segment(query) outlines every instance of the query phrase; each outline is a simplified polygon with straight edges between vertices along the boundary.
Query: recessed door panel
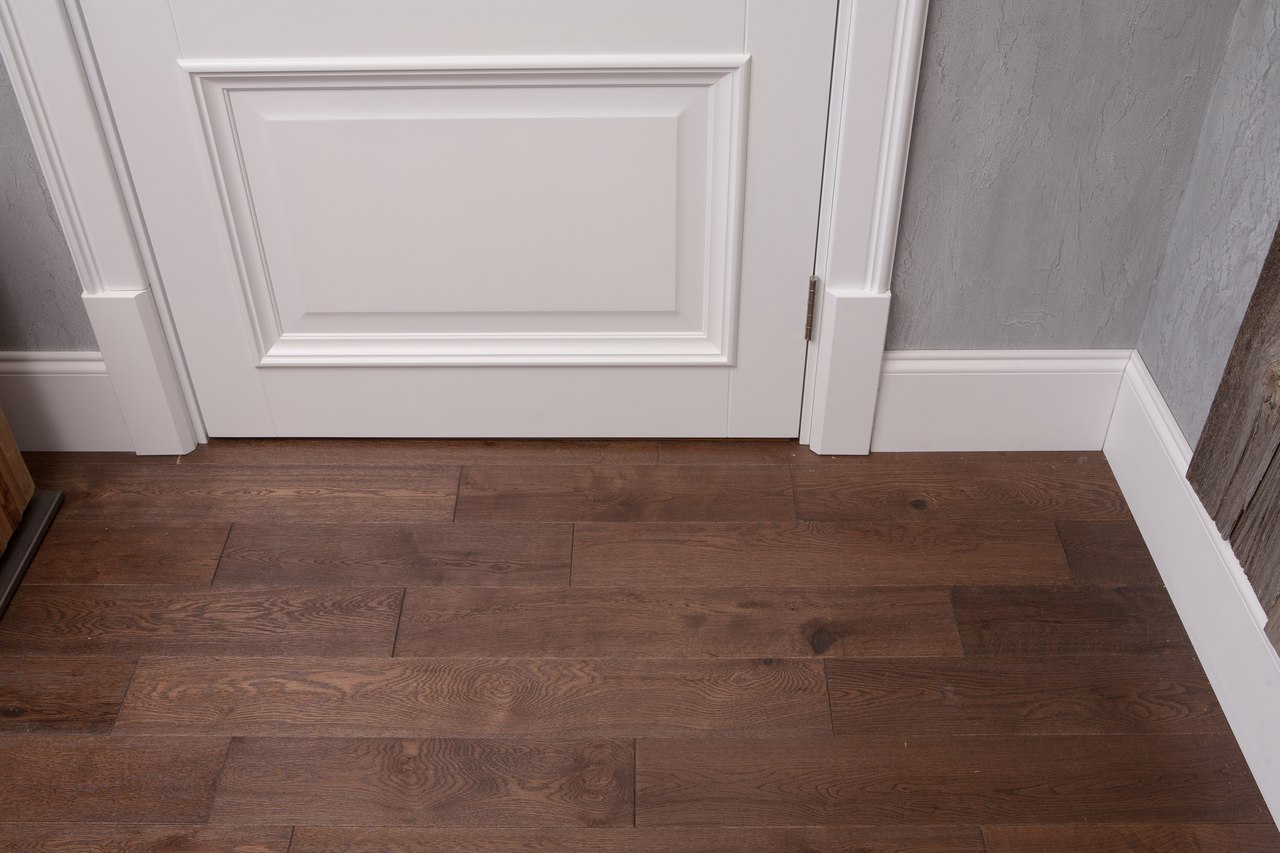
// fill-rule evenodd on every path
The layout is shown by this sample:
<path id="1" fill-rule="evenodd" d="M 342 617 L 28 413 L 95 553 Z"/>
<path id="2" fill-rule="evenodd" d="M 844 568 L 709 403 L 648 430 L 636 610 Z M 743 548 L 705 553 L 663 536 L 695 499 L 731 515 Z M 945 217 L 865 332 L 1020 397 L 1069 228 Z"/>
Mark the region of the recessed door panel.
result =
<path id="1" fill-rule="evenodd" d="M 209 62 L 191 63 L 211 163 L 228 214 L 248 315 L 261 355 L 259 365 L 451 363 L 730 364 L 737 293 L 747 57 L 652 58 L 646 63 L 597 61 L 593 67 L 562 67 L 553 60 L 454 59 L 417 69 L 284 71 L 278 68 L 220 70 Z"/>

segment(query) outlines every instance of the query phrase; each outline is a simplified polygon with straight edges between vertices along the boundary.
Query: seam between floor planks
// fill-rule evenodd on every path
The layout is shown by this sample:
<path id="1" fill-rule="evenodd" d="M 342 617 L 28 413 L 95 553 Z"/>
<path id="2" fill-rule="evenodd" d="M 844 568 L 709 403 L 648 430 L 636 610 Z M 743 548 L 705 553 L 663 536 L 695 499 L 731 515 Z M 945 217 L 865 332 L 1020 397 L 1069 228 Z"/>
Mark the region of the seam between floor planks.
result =
<path id="1" fill-rule="evenodd" d="M 957 590 L 982 589 L 981 585 L 970 583 L 946 583 L 932 585 L 934 589 L 946 589 L 946 608 L 949 626 L 959 647 L 959 653 L 945 659 L 954 661 L 973 660 L 1019 660 L 1051 662 L 1068 654 L 1049 646 L 1041 649 L 1035 654 L 1026 654 L 1025 649 L 1021 651 L 1010 651 L 999 644 L 1010 641 L 997 638 L 988 642 L 996 652 L 993 658 L 977 652 L 971 646 L 970 639 L 963 634 L 961 616 L 956 600 Z M 803 524 L 801 508 L 799 503 L 801 495 L 796 475 L 797 470 L 809 472 L 822 470 L 823 476 L 817 478 L 816 482 L 829 482 L 840 477 L 836 470 L 848 465 L 847 471 L 852 475 L 849 479 L 858 480 L 858 470 L 866 471 L 865 467 L 855 463 L 829 462 L 818 457 L 802 459 L 793 456 L 791 463 L 754 463 L 750 465 L 714 465 L 710 467 L 743 469 L 747 468 L 774 467 L 778 464 L 787 464 L 786 480 L 789 486 L 791 517 Z M 631 462 L 588 466 L 576 465 L 568 467 L 614 468 L 662 466 L 668 468 L 677 468 L 683 465 L 696 465 L 707 466 L 707 461 L 697 455 L 704 451 L 690 443 L 654 442 L 653 447 L 653 462 Z M 812 661 L 818 659 L 823 661 L 821 669 L 822 687 L 826 695 L 828 730 L 821 735 L 822 739 L 830 741 L 839 738 L 835 709 L 835 693 L 833 689 L 833 674 L 838 664 L 832 664 L 830 656 L 773 655 L 777 660 L 800 661 Z M 406 624 L 406 617 L 411 615 L 407 607 L 411 591 L 415 589 L 421 594 L 430 591 L 428 587 L 413 587 L 402 584 L 378 584 L 384 586 L 397 588 L 400 596 L 389 652 L 367 657 L 371 660 L 413 660 L 408 657 L 398 657 L 402 640 L 402 630 Z M 506 590 L 515 595 L 525 592 L 535 593 L 540 589 L 547 591 L 553 590 L 586 589 L 575 582 L 584 580 L 575 576 L 581 554 L 578 550 L 579 540 L 579 528 L 576 519 L 570 519 L 568 523 L 570 528 L 568 570 L 563 587 L 493 587 L 494 591 Z M 633 765 L 633 774 L 631 780 L 631 792 L 633 800 L 633 827 L 640 822 L 639 779 L 641 774 L 639 737 L 631 737 L 631 758 Z M 110 738 L 120 736 L 115 731 L 125 704 L 133 693 L 144 655 L 132 655 L 133 667 L 112 721 L 110 733 L 102 736 Z M 1065 592 L 1069 590 L 1071 584 L 1078 588 L 1089 588 L 1089 584 L 1083 584 L 1059 530 L 1054 537 L 1054 544 L 1060 555 L 1059 560 L 1068 567 L 1068 580 L 1058 587 Z M 453 466 L 456 474 L 452 511 L 450 523 L 458 524 L 459 508 L 462 501 L 465 472 L 469 467 L 487 467 L 482 464 L 464 462 Z M 228 527 L 222 543 L 214 570 L 204 588 L 223 589 L 216 586 L 222 569 L 223 560 L 237 524 L 241 524 L 245 520 L 232 520 Z M 836 512 L 825 511 L 818 514 L 830 516 L 835 520 L 854 518 L 851 514 L 857 510 L 857 501 L 849 502 L 847 490 L 844 495 L 836 495 L 845 505 Z M 899 660 L 902 656 L 886 654 L 876 654 L 834 658 L 842 664 L 856 665 L 859 660 L 875 661 Z M 209 803 L 211 811 L 219 795 L 234 741 L 228 740 L 222 766 L 218 771 L 214 794 Z M 1027 516 L 1045 511 L 1049 505 L 1036 502 L 1040 499 L 1034 496 L 1028 497 L 1024 494 L 1026 501 L 1024 508 L 1011 510 L 1013 514 L 1022 513 Z M 741 443 L 735 453 L 740 453 L 739 458 L 755 458 L 750 455 L 756 453 L 774 454 L 779 452 L 779 444 L 762 449 Z M 926 526 L 937 523 L 934 516 L 913 516 L 907 515 L 893 523 Z M 1047 459 L 1060 461 L 1054 463 L 1061 469 L 1069 466 L 1071 459 L 1083 459 L 1083 454 L 1061 454 L 1055 457 L 1044 455 Z M 714 740 L 739 739 L 748 744 L 754 739 L 734 735 L 719 737 L 713 732 L 694 737 L 701 740 Z M 991 737 L 980 732 L 949 734 L 949 738 L 970 742 L 974 738 Z M 1130 656 L 1152 661 L 1155 667 L 1161 657 L 1148 649 Z M 1104 596 L 1094 596 L 1099 600 L 1125 601 L 1123 587 L 1118 592 Z M 985 822 L 978 827 L 983 844 L 989 846 L 989 836 L 986 827 L 995 823 Z M 219 656 L 248 659 L 242 651 L 233 649 Z M 1200 736 L 1195 734 L 1166 735 L 1165 738 L 1182 738 L 1189 743 Z M 484 739 L 519 740 L 529 737 L 500 735 L 496 737 L 486 735 Z M 722 522 L 700 522 L 683 519 L 670 522 L 676 524 L 714 524 Z M 680 453 L 692 449 L 693 456 L 690 462 L 680 462 Z M 289 843 L 291 848 L 297 833 L 297 824 L 290 824 Z M 1103 735 L 1103 732 L 1091 733 L 1077 733 L 1071 736 L 1081 740 L 1093 734 Z M 1093 460 L 1083 464 L 1091 470 L 1097 469 L 1097 458 L 1089 457 Z M 532 468 L 541 467 L 539 463 L 520 462 L 520 466 Z M 1017 732 L 1025 737 L 1033 738 L 1042 736 L 1034 732 Z M 473 659 L 460 657 L 449 657 L 441 659 L 458 662 Z M 566 467 L 561 463 L 548 458 L 547 466 Z M 550 659 L 572 657 L 562 653 L 538 659 Z M 690 593 L 696 593 L 700 586 L 678 588 Z M 711 662 L 715 660 L 725 661 L 727 658 L 691 658 Z M 937 509 L 945 514 L 949 510 L 944 501 Z M 1063 517 L 1069 521 L 1078 521 L 1070 512 Z M 280 739 L 292 739 L 306 735 L 285 735 Z M 1046 584 L 1045 594 L 1056 594 L 1048 591 L 1056 585 Z M 648 741 L 657 740 L 672 740 L 677 738 L 644 738 Z M 1110 509 L 1105 513 L 1093 513 L 1110 519 Z M 630 521 L 612 522 L 624 526 L 635 522 Z M 664 475 L 653 482 L 669 482 Z M 1148 599 L 1140 595 L 1132 600 L 1140 602 Z M 1020 463 L 1012 467 L 1023 470 L 1027 467 Z M 1079 515 L 1089 515 L 1091 510 L 1083 510 Z M 147 735 L 146 737 L 162 738 L 166 735 Z M 223 445 L 219 452 L 229 449 L 229 445 Z M 1133 732 L 1123 736 L 1129 738 L 1136 737 Z M 935 507 L 930 499 L 929 510 L 933 511 Z M 738 523 L 730 519 L 722 523 L 729 524 Z M 368 740 L 380 739 L 381 736 L 370 736 Z M 470 588 L 463 585 L 452 588 L 463 589 Z M 686 741 L 691 738 L 687 735 L 679 738 Z M 1017 642 L 1027 642 L 1012 635 Z M 294 654 L 287 657 L 298 658 L 303 656 Z M 1049 519 L 1051 525 L 1060 519 Z M 308 467 L 304 463 L 295 467 L 302 468 Z M 242 592 L 249 592 L 253 588 L 244 588 Z M 959 515 L 964 515 L 969 510 L 962 510 Z M 1023 582 L 1022 588 L 1032 586 Z M 625 452 L 630 453 L 633 448 L 627 448 Z M 175 594 L 180 594 L 180 590 L 174 589 Z M 606 657 L 593 660 L 609 660 Z M 943 657 L 934 652 L 932 656 Z M 226 591 L 235 591 L 234 586 Z M 881 516 L 885 512 L 876 510 Z M 348 464 L 346 461 L 334 464 Z M 780 452 L 787 453 L 786 447 Z M 982 465 L 987 465 L 987 461 L 983 460 Z M 488 467 L 506 467 L 489 465 Z M 1030 457 L 1023 456 L 1024 461 Z"/>

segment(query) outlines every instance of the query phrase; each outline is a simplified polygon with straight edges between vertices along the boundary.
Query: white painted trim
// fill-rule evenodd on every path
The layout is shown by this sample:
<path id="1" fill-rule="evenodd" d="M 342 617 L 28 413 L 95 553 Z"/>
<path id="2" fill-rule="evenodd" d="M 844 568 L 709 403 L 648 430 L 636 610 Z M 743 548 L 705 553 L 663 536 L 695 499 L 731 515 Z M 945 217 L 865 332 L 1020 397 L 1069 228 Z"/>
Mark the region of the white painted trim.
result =
<path id="1" fill-rule="evenodd" d="M 67 450 L 72 451 L 132 451 L 133 443 L 101 355 L 96 352 L 1 352 L 0 357 L 0 406 L 12 427 L 19 447 L 25 451 Z"/>
<path id="2" fill-rule="evenodd" d="M 68 21 L 59 4 L 27 0 L 0 0 L 0 46 L 42 170 L 48 179 L 55 210 L 63 229 L 84 290 L 95 292 L 123 286 L 135 288 L 146 279 L 122 193 Z"/>
<path id="3" fill-rule="evenodd" d="M 114 126 L 96 80 L 96 67 L 87 43 L 77 41 L 78 9 L 45 0 L 0 0 L 0 51 L 15 83 L 18 102 L 28 125 L 39 162 L 51 188 L 54 206 L 87 298 L 121 291 L 136 293 L 159 285 L 127 171 L 114 138 Z M 162 293 L 155 289 L 147 300 L 136 300 L 137 310 L 151 314 L 140 322 L 159 333 L 139 338 L 148 348 L 147 359 L 118 359 L 119 347 L 102 346 L 114 382 L 138 391 L 128 410 L 136 435 L 160 428 L 176 436 L 191 435 L 189 450 L 205 437 Z M 119 327 L 111 325 L 121 314 L 110 312 L 89 318 L 99 342 L 119 340 L 138 332 L 137 322 Z M 137 409 L 133 403 L 167 401 L 176 388 L 183 404 Z"/>
<path id="4" fill-rule="evenodd" d="M 1185 477 L 1193 454 L 1193 450 L 1173 415 L 1139 353 L 1134 350 L 1125 369 L 1126 379 L 1133 384 L 1135 390 L 1140 396 L 1143 407 L 1151 419 L 1159 434 L 1162 443 L 1178 470 L 1179 475 Z"/>
<path id="5" fill-rule="evenodd" d="M 197 440 L 186 410 L 186 402 L 174 372 L 156 357 L 168 348 L 150 290 L 108 291 L 84 295 L 85 307 L 94 328 L 132 439 L 132 447 L 139 455 L 182 454 L 195 448 Z"/>
<path id="6" fill-rule="evenodd" d="M 1274 819 L 1280 821 L 1280 677 L 1280 659 L 1260 626 L 1265 618 L 1238 562 L 1185 477 L 1190 449 L 1139 356 L 1135 353 L 1124 375 L 1103 448 L 1208 677 Z"/>
<path id="7" fill-rule="evenodd" d="M 1254 620 L 1260 628 L 1265 628 L 1267 616 L 1230 544 L 1222 535 L 1186 479 L 1193 452 L 1140 355 L 1135 350 L 1125 371 L 1125 379 L 1151 423 L 1170 462 L 1184 482 L 1184 489 L 1195 505 L 1197 521 L 1205 527 L 1231 576 L 1232 581 L 1250 609 Z M 1119 393 L 1125 393 L 1126 389 L 1122 387 Z"/>
<path id="8" fill-rule="evenodd" d="M 882 294 L 888 299 L 922 49 L 928 0 L 840 0 L 831 92 L 824 177 L 814 271 L 821 282 L 815 326 L 819 331 L 809 350 L 799 440 L 821 453 L 867 453 L 869 426 L 876 401 L 877 383 L 865 379 L 872 362 L 851 369 L 863 379 L 852 382 L 835 349 L 864 353 L 868 348 L 866 342 L 850 343 L 831 339 L 832 329 L 867 329 L 866 323 L 828 322 L 821 315 L 829 309 L 843 311 L 848 299 L 859 293 Z M 825 425 L 814 420 L 820 411 L 827 420 Z M 874 332 L 883 341 L 883 331 Z"/>
<path id="9" fill-rule="evenodd" d="M 745 168 L 749 54 L 476 56 L 257 60 L 180 60 L 177 65 L 188 72 L 204 133 L 260 367 L 536 365 L 735 365 Z M 252 201 L 244 151 L 244 116 L 236 117 L 232 98 L 257 91 L 270 93 L 344 90 L 409 91 L 517 88 L 566 92 L 611 92 L 611 104 L 640 87 L 668 92 L 675 114 L 686 108 L 689 89 L 703 90 L 710 121 L 705 126 L 705 206 L 707 250 L 699 293 L 688 300 L 702 312 L 700 318 L 673 311 L 644 330 L 599 332 L 590 328 L 590 313 L 576 313 L 587 326 L 558 331 L 463 332 L 439 329 L 439 314 L 403 315 L 417 318 L 418 331 L 344 328 L 354 318 L 343 313 L 308 315 L 330 329 L 307 328 L 284 321 L 260 226 L 261 212 Z"/>
<path id="10" fill-rule="evenodd" d="M 552 74 L 561 71 L 615 72 L 660 70 L 697 72 L 716 71 L 731 73 L 745 65 L 750 57 L 744 54 L 599 54 L 456 56 L 365 57 L 361 56 L 316 58 L 180 59 L 177 64 L 189 74 L 247 76 L 299 73 L 340 74 L 345 72 L 372 73 L 406 73 L 437 72 L 465 77 L 478 72 L 538 72 Z"/>
<path id="11" fill-rule="evenodd" d="M 1078 350 L 980 351 L 950 350 L 946 351 L 892 351 L 885 354 L 870 446 L 872 452 L 892 451 L 1097 450 L 1102 447 L 1121 377 L 1129 360 L 1130 350 Z"/>
<path id="12" fill-rule="evenodd" d="M 858 290 L 829 290 L 824 297 L 825 308 L 818 320 L 818 337 L 824 344 L 810 349 L 817 357 L 812 371 L 821 376 L 826 392 L 813 395 L 809 422 L 810 429 L 808 443 L 814 452 L 824 454 L 867 454 L 871 446 L 874 406 L 881 375 L 883 350 L 888 321 L 890 294 Z"/>

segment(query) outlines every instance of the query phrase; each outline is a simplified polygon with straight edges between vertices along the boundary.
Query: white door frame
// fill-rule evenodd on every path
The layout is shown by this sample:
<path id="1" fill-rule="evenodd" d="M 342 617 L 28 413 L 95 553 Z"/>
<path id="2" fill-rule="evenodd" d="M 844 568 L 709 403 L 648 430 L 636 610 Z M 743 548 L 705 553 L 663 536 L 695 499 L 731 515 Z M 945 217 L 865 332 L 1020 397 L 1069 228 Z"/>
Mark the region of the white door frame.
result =
<path id="1" fill-rule="evenodd" d="M 85 306 L 138 454 L 186 453 L 207 438 L 129 176 L 83 26 L 77 0 L 0 0 L 0 45 L 84 290 Z M 820 282 L 814 341 L 809 350 L 800 439 L 822 453 L 868 453 L 888 310 L 889 283 L 928 0 L 840 0 L 815 272 Z"/>
<path id="2" fill-rule="evenodd" d="M 809 350 L 799 442 L 822 454 L 865 454 L 869 452 L 889 311 L 891 278 L 923 40 L 928 0 L 840 0 L 822 199 L 814 274 L 819 281 L 813 340 Z"/>
<path id="3" fill-rule="evenodd" d="M 0 0 L 0 47 L 41 166 L 50 187 L 54 205 L 82 285 L 86 309 L 137 454 L 187 453 L 206 438 L 130 182 L 90 55 L 83 61 L 77 33 L 79 13 L 75 0 L 63 4 L 44 0 Z"/>

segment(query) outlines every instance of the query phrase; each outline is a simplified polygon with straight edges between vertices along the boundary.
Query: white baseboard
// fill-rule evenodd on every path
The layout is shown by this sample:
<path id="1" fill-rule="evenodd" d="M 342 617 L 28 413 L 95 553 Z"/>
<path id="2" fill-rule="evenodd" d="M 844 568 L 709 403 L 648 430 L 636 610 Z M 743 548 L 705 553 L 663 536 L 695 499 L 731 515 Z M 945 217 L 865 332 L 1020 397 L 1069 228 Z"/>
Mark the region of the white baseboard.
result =
<path id="1" fill-rule="evenodd" d="M 885 353 L 870 445 L 871 451 L 1101 450 L 1130 350 L 1068 350 L 982 351 L 948 350 L 944 351 L 893 351 Z"/>
<path id="2" fill-rule="evenodd" d="M 1192 452 L 1140 357 L 1135 353 L 1124 375 L 1103 448 L 1234 733 L 1274 819 L 1280 822 L 1280 658 L 1263 632 L 1266 617 L 1228 543 L 1223 540 L 1185 476 Z"/>
<path id="3" fill-rule="evenodd" d="M 45 352 L 17 353 L 0 353 L 0 405 L 13 430 L 20 449 L 27 451 L 133 451 L 134 446 L 101 355 L 96 352 Z"/>

